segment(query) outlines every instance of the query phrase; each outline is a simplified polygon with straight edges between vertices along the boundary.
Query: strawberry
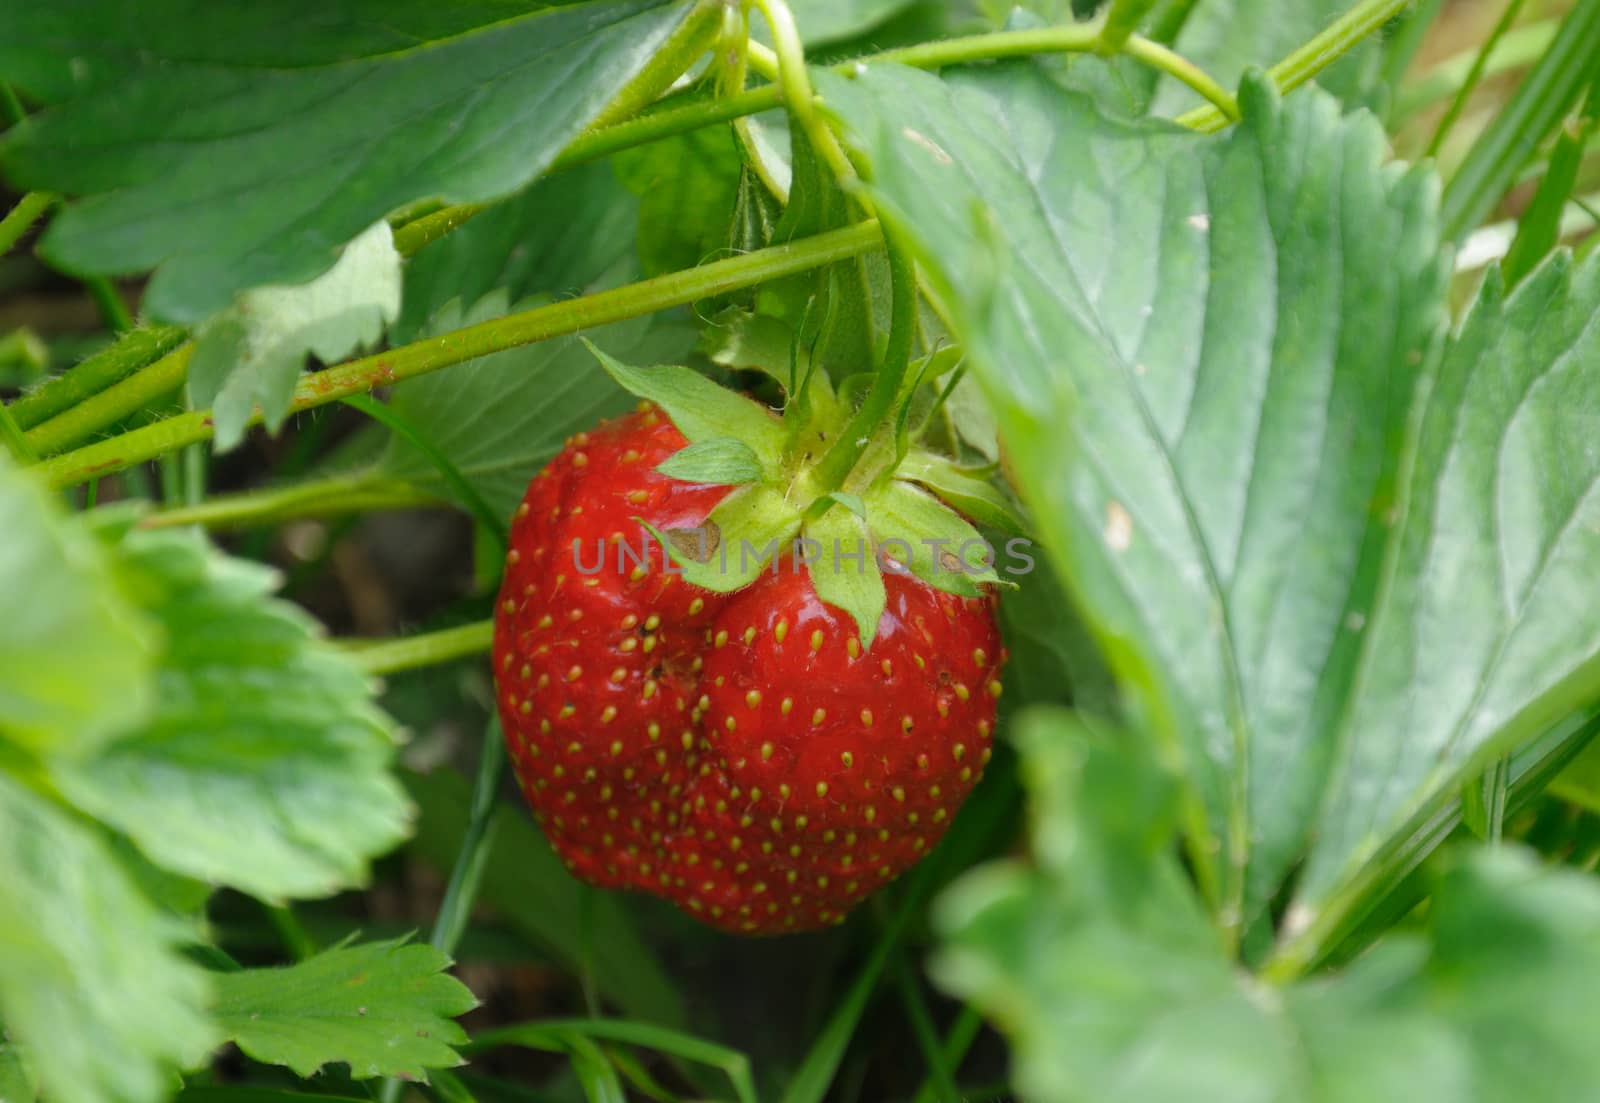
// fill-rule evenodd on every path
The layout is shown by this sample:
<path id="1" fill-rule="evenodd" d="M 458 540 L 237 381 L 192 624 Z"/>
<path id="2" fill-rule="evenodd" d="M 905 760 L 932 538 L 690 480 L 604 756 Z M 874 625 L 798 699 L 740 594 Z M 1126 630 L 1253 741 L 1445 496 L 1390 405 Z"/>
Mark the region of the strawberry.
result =
<path id="1" fill-rule="evenodd" d="M 500 715 L 519 784 L 556 851 L 576 875 L 598 886 L 654 892 L 720 929 L 752 934 L 788 933 L 836 924 L 864 897 L 915 863 L 937 842 L 988 762 L 1003 656 L 990 595 L 948 593 L 907 574 L 883 571 L 883 608 L 866 643 L 856 619 L 823 599 L 795 556 L 785 554 L 740 588 L 718 593 L 668 569 L 660 544 L 647 539 L 642 520 L 661 533 L 718 533 L 712 513 L 730 499 L 730 488 L 683 481 L 655 470 L 689 443 L 666 415 L 647 403 L 640 411 L 577 436 L 532 482 L 514 521 L 496 619 L 494 658 Z"/>

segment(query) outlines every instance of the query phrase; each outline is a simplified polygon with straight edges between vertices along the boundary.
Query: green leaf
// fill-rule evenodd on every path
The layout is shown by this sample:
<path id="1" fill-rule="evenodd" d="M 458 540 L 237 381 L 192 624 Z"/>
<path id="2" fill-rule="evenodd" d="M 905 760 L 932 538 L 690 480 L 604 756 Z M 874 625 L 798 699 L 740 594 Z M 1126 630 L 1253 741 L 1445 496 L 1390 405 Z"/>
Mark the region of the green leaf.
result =
<path id="1" fill-rule="evenodd" d="M 796 336 L 789 324 L 773 317 L 735 308 L 713 319 L 702 333 L 700 349 L 712 362 L 734 371 L 760 371 L 787 389 L 792 380 L 791 369 L 794 365 Z"/>
<path id="2" fill-rule="evenodd" d="M 9 1041 L 3 1023 L 0 1023 L 0 1103 L 33 1103 L 37 1096 L 37 1081 L 24 1054 L 14 1042 Z"/>
<path id="3" fill-rule="evenodd" d="M 1228 926 L 1255 917 L 1306 845 L 1322 802 L 1401 491 L 1398 456 L 1411 421 L 1410 402 L 1444 320 L 1431 176 L 1381 165 L 1385 137 L 1369 117 L 1340 118 L 1334 101 L 1312 90 L 1280 105 L 1260 83 L 1244 87 L 1245 122 L 1225 135 L 1206 139 L 1159 125 L 1117 123 L 1020 65 L 948 81 L 883 68 L 852 83 L 828 80 L 823 92 L 862 135 L 884 215 L 910 235 L 947 303 L 998 421 L 1020 489 L 1044 543 L 1137 707 L 1171 754 L 1180 756 L 1205 814 L 1184 820 L 1199 875 Z M 972 271 L 995 271 L 991 287 L 970 278 Z M 1400 795 L 1369 772 L 1366 785 Z M 1396 753 L 1410 737 L 1389 736 Z"/>
<path id="4" fill-rule="evenodd" d="M 734 208 L 743 163 L 729 127 L 725 125 L 704 128 L 615 154 L 612 162 L 622 183 L 639 198 L 637 252 L 646 277 L 698 266 L 727 250 L 730 242 L 730 214 Z"/>
<path id="5" fill-rule="evenodd" d="M 123 572 L 144 611 L 164 629 L 158 700 L 151 716 L 89 760 L 48 762 L 51 780 L 73 803 L 127 834 L 148 857 L 170 871 L 271 899 L 324 895 L 362 881 L 369 859 L 391 848 L 406 835 L 410 815 L 403 793 L 388 771 L 396 750 L 389 722 L 371 702 L 372 686 L 353 664 L 316 636 L 316 627 L 300 609 L 267 597 L 277 577 L 259 566 L 215 553 L 190 534 L 133 531 L 118 548 Z"/>
<path id="6" fill-rule="evenodd" d="M 124 598 L 100 546 L 81 526 L 67 521 L 43 487 L 0 454 L 0 612 L 0 736 L 34 752 L 84 753 L 95 749 L 144 714 L 152 700 L 155 633 Z"/>
<path id="7" fill-rule="evenodd" d="M 204 973 L 175 952 L 182 927 L 156 912 L 94 833 L 0 769 L 0 935 L 0 1014 L 11 1037 L 26 1048 L 30 1064 L 53 1099 L 66 1103 L 152 1103 L 165 1096 L 177 1068 L 198 1064 L 218 1040 L 204 1013 L 209 990 Z"/>
<path id="8" fill-rule="evenodd" d="M 1490 755 L 1521 746 L 1600 693 L 1600 628 L 1573 610 L 1586 608 L 1600 557 L 1600 504 L 1594 499 L 1600 468 L 1587 425 L 1587 396 L 1600 384 L 1600 261 L 1592 260 L 1574 273 L 1562 254 L 1531 274 L 1508 298 L 1492 275 L 1444 357 L 1421 414 L 1407 508 L 1393 535 L 1393 556 L 1382 599 L 1371 611 L 1366 652 L 1344 729 L 1341 767 L 1330 782 L 1317 840 L 1300 886 L 1297 916 L 1314 916 L 1352 873 L 1373 859 L 1393 832 L 1462 782 Z"/>
<path id="9" fill-rule="evenodd" d="M 979 524 L 1014 534 L 1028 531 L 1017 503 L 991 479 L 965 469 L 945 456 L 919 450 L 909 453 L 895 473 L 897 478 L 924 486 L 944 502 Z"/>
<path id="10" fill-rule="evenodd" d="M 863 498 L 874 541 L 888 555 L 921 580 L 938 589 L 964 596 L 977 596 L 979 584 L 997 581 L 991 547 L 975 528 L 923 488 L 895 479 L 866 491 Z"/>
<path id="11" fill-rule="evenodd" d="M 530 480 L 574 432 L 590 429 L 602 418 L 625 412 L 631 404 L 594 365 L 594 359 L 577 337 L 556 338 L 471 360 L 446 371 L 409 380 L 395 387 L 389 405 L 448 458 L 500 516 L 509 517 L 523 497 Z M 694 330 L 676 315 L 660 314 L 590 330 L 589 338 L 618 356 L 670 359 L 686 355 L 695 341 Z M 431 462 L 406 441 L 390 436 L 375 466 L 379 475 L 397 477 L 447 495 L 450 491 Z M 492 293 L 465 311 L 459 302 L 448 304 L 432 318 L 424 333 L 435 334 L 504 315 L 509 307 L 504 293 Z"/>
<path id="12" fill-rule="evenodd" d="M 453 1019 L 478 1005 L 466 987 L 443 971 L 451 964 L 446 953 L 425 944 L 386 941 L 337 947 L 293 966 L 218 974 L 214 979 L 217 995 L 215 1014 L 221 1028 L 247 1055 L 259 1061 L 287 1066 L 300 1077 L 310 1077 L 328 1063 L 346 1063 L 354 1080 L 388 1076 L 425 1081 L 428 1068 L 449 1068 L 464 1063 L 453 1047 L 466 1043 L 467 1035 Z"/>
<path id="13" fill-rule="evenodd" d="M 585 343 L 613 380 L 627 392 L 660 405 L 689 443 L 733 436 L 747 444 L 765 464 L 775 468 L 782 455 L 784 436 L 781 422 L 769 409 L 752 400 L 720 386 L 696 371 L 675 365 L 640 369 L 623 364 L 585 339 Z"/>
<path id="14" fill-rule="evenodd" d="M 1031 711 L 1017 728 L 1034 817 L 1034 866 L 997 862 L 964 877 L 940 901 L 935 917 L 948 940 L 934 973 L 952 991 L 981 1005 L 1011 1038 L 1017 1094 L 1049 1103 L 1114 1099 L 1135 1103 L 1184 1099 L 1344 1101 L 1389 1100 L 1422 1103 L 1508 1099 L 1553 1103 L 1584 1095 L 1600 1073 L 1585 1009 L 1600 978 L 1600 892 L 1591 876 L 1542 869 L 1532 857 L 1510 849 L 1469 851 L 1437 880 L 1425 933 L 1392 936 L 1342 974 L 1281 987 L 1240 973 L 1230 963 L 1166 840 L 1176 811 L 1172 789 L 1127 735 L 1089 730 L 1065 713 Z"/>
<path id="15" fill-rule="evenodd" d="M 639 202 L 618 183 L 608 163 L 594 162 L 543 179 L 474 216 L 469 222 L 424 247 L 405 263 L 402 313 L 390 332 L 393 343 L 410 343 L 428 331 L 441 332 L 433 317 L 453 300 L 472 307 L 497 289 L 509 303 L 540 292 L 564 298 L 610 281 L 620 263 L 633 252 Z"/>
<path id="16" fill-rule="evenodd" d="M 886 605 L 886 592 L 874 545 L 863 519 L 850 509 L 841 508 L 829 510 L 805 525 L 803 538 L 814 542 L 815 547 L 808 548 L 808 573 L 816 594 L 822 601 L 843 611 L 855 620 L 862 646 L 870 647 Z"/>
<path id="17" fill-rule="evenodd" d="M 533 180 L 628 84 L 683 21 L 690 4 L 657 0 L 598 0 L 554 6 L 534 0 L 439 5 L 427 0 L 374 0 L 314 9 L 294 0 L 239 5 L 157 0 L 132 13 L 114 0 L 91 0 L 68 9 L 9 4 L 0 18 L 0 76 L 46 108 L 9 132 L 0 144 L 0 167 L 17 186 L 85 197 L 55 218 L 41 247 L 50 261 L 74 272 L 121 273 L 157 266 L 144 306 L 156 316 L 194 323 L 226 306 L 236 292 L 254 285 L 304 282 L 329 267 L 336 249 L 386 213 L 421 198 L 472 203 L 502 197 Z"/>
<path id="18" fill-rule="evenodd" d="M 672 478 L 693 483 L 734 486 L 762 480 L 764 474 L 760 460 L 747 444 L 732 438 L 715 438 L 686 446 L 658 466 L 657 471 Z"/>
<path id="19" fill-rule="evenodd" d="M 187 377 L 195 406 L 213 408 L 217 450 L 226 451 L 240 443 L 254 408 L 259 402 L 266 426 L 275 433 L 285 420 L 295 387 L 308 354 L 330 363 L 377 342 L 400 309 L 401 263 L 388 225 L 380 220 L 349 243 L 332 269 L 303 285 L 258 287 L 240 294 L 233 306 L 211 319 L 198 331 Z"/>

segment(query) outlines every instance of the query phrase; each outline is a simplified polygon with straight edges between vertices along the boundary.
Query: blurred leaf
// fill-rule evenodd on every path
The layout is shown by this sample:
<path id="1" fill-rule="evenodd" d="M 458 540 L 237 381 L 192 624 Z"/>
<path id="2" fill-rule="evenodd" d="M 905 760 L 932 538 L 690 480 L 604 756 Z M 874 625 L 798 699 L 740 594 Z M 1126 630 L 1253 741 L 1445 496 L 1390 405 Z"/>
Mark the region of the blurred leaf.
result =
<path id="1" fill-rule="evenodd" d="M 155 633 L 119 591 L 102 549 L 78 524 L 67 521 L 44 487 L 0 454 L 0 626 L 0 748 L 7 739 L 32 752 L 82 753 L 91 751 L 143 716 L 152 700 Z"/>
<path id="2" fill-rule="evenodd" d="M 193 323 L 223 308 L 237 291 L 262 284 L 304 282 L 329 267 L 337 248 L 387 213 L 415 200 L 484 201 L 508 194 L 532 180 L 635 76 L 683 19 L 689 4 L 656 0 L 598 0 L 554 6 L 534 0 L 437 4 L 427 0 L 365 0 L 333 6 L 287 0 L 242 4 L 155 0 L 131 10 L 115 0 L 87 0 L 69 7 L 13 3 L 0 14 L 0 75 L 45 109 L 10 130 L 0 145 L 0 167 L 16 186 L 85 197 L 55 218 L 40 247 L 50 261 L 74 272 L 121 273 L 159 266 L 146 292 L 145 308 L 158 317 Z"/>
<path id="3" fill-rule="evenodd" d="M 941 80 L 881 66 L 854 82 L 827 79 L 823 94 L 860 132 L 888 220 L 908 230 L 943 294 L 1000 426 L 1010 464 L 1047 547 L 1140 714 L 1182 758 L 1207 817 L 1184 822 L 1226 920 L 1253 919 L 1305 846 L 1334 760 L 1340 705 L 1348 697 L 1379 576 L 1411 394 L 1444 318 L 1429 177 L 1380 166 L 1384 137 L 1370 117 L 1339 118 L 1337 104 L 1313 90 L 1280 105 L 1261 84 L 1245 87 L 1245 123 L 1213 139 L 1155 125 L 1118 123 L 1021 64 Z"/>
<path id="4" fill-rule="evenodd" d="M 805 0 L 792 6 L 795 20 L 803 41 L 809 47 L 853 37 L 876 27 L 914 4 L 916 0 Z M 770 43 L 770 35 L 764 19 L 756 12 L 751 17 L 753 36 L 760 41 Z"/>
<path id="5" fill-rule="evenodd" d="M 1600 891 L 1590 876 L 1541 869 L 1532 857 L 1513 850 L 1474 851 L 1437 881 L 1426 936 L 1394 935 L 1342 975 L 1281 986 L 1240 974 L 1226 957 L 1166 840 L 1172 827 L 1172 791 L 1127 736 L 1087 730 L 1065 713 L 1038 711 L 1016 729 L 1032 800 L 1036 867 L 997 862 L 965 877 L 942 899 L 935 915 L 950 941 L 936 962 L 936 975 L 956 993 L 979 1002 L 1012 1038 L 1018 1094 L 1045 1103 L 1115 1099 L 1134 1103 L 1189 1099 L 1343 1101 L 1418 1103 L 1513 1099 L 1552 1103 L 1585 1096 L 1600 1074 L 1587 1011 L 1600 971 Z"/>
<path id="6" fill-rule="evenodd" d="M 730 241 L 730 226 L 743 163 L 729 126 L 713 126 L 617 153 L 613 159 L 617 174 L 628 189 L 640 197 L 637 248 L 644 276 L 651 276 L 697 266 L 726 252 Z"/>
<path id="7" fill-rule="evenodd" d="M 568 968 L 577 968 L 589 953 L 598 993 L 634 1016 L 668 1027 L 684 1025 L 688 1015 L 675 984 L 641 939 L 622 895 L 599 893 L 573 879 L 528 817 L 510 805 L 501 805 L 493 830 L 496 841 L 484 869 L 480 898 L 499 913 L 505 923 L 536 944 L 552 950 Z M 438 770 L 428 774 L 406 774 L 407 787 L 421 811 L 414 847 L 436 868 L 447 871 L 453 863 L 468 819 L 471 787 L 454 771 Z"/>
<path id="8" fill-rule="evenodd" d="M 37 1082 L 21 1050 L 12 1042 L 7 1040 L 4 1024 L 0 1022 L 0 1103 L 33 1103 L 37 1094 Z"/>
<path id="9" fill-rule="evenodd" d="M 177 1069 L 199 1063 L 218 1040 L 204 1013 L 208 992 L 205 974 L 174 951 L 181 928 L 158 914 L 90 829 L 0 770 L 0 974 L 0 1014 L 11 1037 L 26 1047 L 32 1068 L 58 1103 L 153 1103 L 164 1096 Z"/>
<path id="10" fill-rule="evenodd" d="M 387 770 L 396 749 L 388 721 L 373 705 L 369 680 L 332 648 L 315 638 L 316 626 L 298 608 L 268 597 L 276 576 L 255 564 L 223 557 L 189 534 L 134 531 L 117 548 L 130 589 L 165 632 L 158 703 L 150 718 L 89 761 L 51 763 L 51 779 L 72 802 L 124 832 L 155 862 L 174 872 L 270 898 L 325 895 L 363 880 L 368 860 L 403 839 L 409 822 L 404 794 Z"/>
<path id="11" fill-rule="evenodd" d="M 633 249 L 639 203 L 617 180 L 609 164 L 596 161 L 541 180 L 475 216 L 464 225 L 423 248 L 406 262 L 401 317 L 390 330 L 393 343 L 409 343 L 421 336 L 431 317 L 452 300 L 474 305 L 494 290 L 503 290 L 509 302 L 537 293 L 566 296 L 600 284 Z"/>
<path id="12" fill-rule="evenodd" d="M 478 1004 L 466 987 L 443 971 L 451 964 L 446 953 L 424 944 L 390 941 L 340 946 L 289 967 L 245 970 L 215 975 L 217 1022 L 248 1056 L 266 1063 L 286 1065 L 301 1077 L 310 1077 L 328 1063 L 347 1063 L 353 1079 L 389 1076 L 426 1081 L 426 1069 L 451 1067 L 464 1063 L 453 1047 L 467 1042 L 466 1032 L 452 1020 Z"/>
<path id="13" fill-rule="evenodd" d="M 330 363 L 377 342 L 400 309 L 401 263 L 388 225 L 381 220 L 350 242 L 332 268 L 302 286 L 261 286 L 240 294 L 234 305 L 211 319 L 198 332 L 187 378 L 195 406 L 212 407 L 218 452 L 236 447 L 258 402 L 270 432 L 280 430 L 308 354 Z"/>
<path id="14" fill-rule="evenodd" d="M 448 458 L 500 516 L 509 517 L 521 500 L 533 475 L 558 451 L 567 436 L 630 408 L 634 401 L 608 378 L 578 338 L 565 336 L 467 361 L 451 370 L 410 380 L 395 387 L 389 404 Z M 694 344 L 694 330 L 676 314 L 657 314 L 591 330 L 587 338 L 624 360 L 648 363 L 682 361 Z M 435 466 L 406 442 L 391 437 L 375 471 L 448 494 Z M 506 296 L 495 292 L 464 312 L 459 303 L 449 304 L 432 319 L 427 332 L 440 333 L 507 313 Z"/>

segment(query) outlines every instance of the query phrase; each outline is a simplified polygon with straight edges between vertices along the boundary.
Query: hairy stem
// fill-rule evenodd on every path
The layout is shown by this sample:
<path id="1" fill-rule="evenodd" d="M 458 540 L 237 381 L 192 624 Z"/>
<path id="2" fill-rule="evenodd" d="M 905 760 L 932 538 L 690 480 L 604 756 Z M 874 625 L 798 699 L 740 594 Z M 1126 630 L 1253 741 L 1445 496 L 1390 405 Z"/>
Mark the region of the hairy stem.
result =
<path id="1" fill-rule="evenodd" d="M 153 363 L 35 427 L 27 435 L 30 445 L 42 455 L 49 455 L 86 439 L 105 427 L 178 390 L 184 382 L 188 362 L 194 350 L 193 343 L 185 342 Z"/>
<path id="2" fill-rule="evenodd" d="M 564 300 L 427 339 L 304 376 L 296 388 L 289 410 L 298 412 L 499 351 L 662 310 L 825 265 L 863 253 L 882 240 L 876 222 L 864 222 L 822 234 L 570 300 Z M 214 435 L 209 411 L 182 414 L 54 458 L 41 465 L 49 482 L 63 488 L 140 463 Z M 135 384 L 144 372 L 118 386 Z"/>
<path id="3" fill-rule="evenodd" d="M 10 410 L 20 428 L 30 429 L 119 381 L 177 347 L 184 339 L 185 331 L 178 327 L 157 325 L 133 330 L 105 349 L 89 357 L 68 371 L 52 378 L 11 403 Z"/>
<path id="4" fill-rule="evenodd" d="M 841 486 L 862 455 L 872 435 L 885 420 L 901 391 L 913 347 L 917 320 L 917 288 L 914 264 L 903 250 L 891 243 L 887 253 L 891 278 L 892 306 L 890 328 L 883 362 L 874 377 L 870 390 L 832 446 L 815 468 L 813 476 L 819 502 L 825 509 L 825 495 Z"/>

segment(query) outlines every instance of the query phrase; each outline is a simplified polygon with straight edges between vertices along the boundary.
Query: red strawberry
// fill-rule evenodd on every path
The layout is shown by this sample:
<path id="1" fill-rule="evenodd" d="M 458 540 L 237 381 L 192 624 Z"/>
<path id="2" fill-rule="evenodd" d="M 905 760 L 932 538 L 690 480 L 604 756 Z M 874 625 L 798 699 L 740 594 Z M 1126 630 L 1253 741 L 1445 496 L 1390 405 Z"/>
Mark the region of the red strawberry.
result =
<path id="1" fill-rule="evenodd" d="M 617 570 L 617 542 L 636 553 L 647 544 L 639 516 L 663 532 L 698 528 L 729 488 L 688 484 L 654 470 L 687 442 L 659 412 L 646 408 L 575 438 L 534 480 L 514 522 L 496 622 L 494 657 L 503 727 L 520 785 L 558 853 L 576 874 L 603 887 L 638 889 L 666 897 L 716 927 L 746 933 L 784 933 L 835 924 L 865 896 L 916 862 L 939 838 L 988 761 L 1002 653 L 990 598 L 954 597 L 910 577 L 885 573 L 888 602 L 871 646 L 863 649 L 853 619 L 818 599 L 808 575 L 787 557 L 735 594 L 714 594 L 664 569 L 659 545 L 642 567 Z"/>

